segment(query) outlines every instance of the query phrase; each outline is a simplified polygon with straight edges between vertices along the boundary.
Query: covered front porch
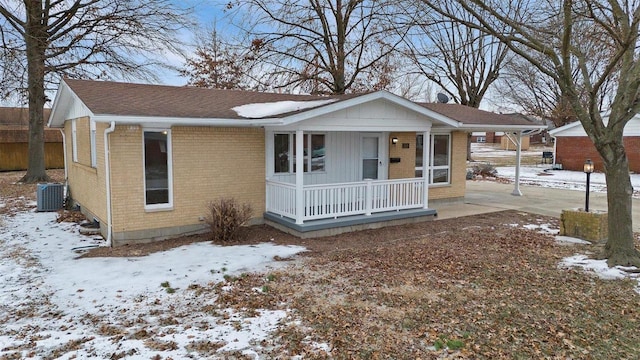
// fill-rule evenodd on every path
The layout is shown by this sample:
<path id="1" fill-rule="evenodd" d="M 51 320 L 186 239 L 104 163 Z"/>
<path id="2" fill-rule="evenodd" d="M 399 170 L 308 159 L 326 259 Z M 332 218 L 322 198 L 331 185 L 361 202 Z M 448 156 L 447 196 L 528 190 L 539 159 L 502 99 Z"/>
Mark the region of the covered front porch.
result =
<path id="1" fill-rule="evenodd" d="M 349 104 L 335 103 L 317 110 L 311 110 L 280 125 L 265 127 L 266 181 L 264 219 L 298 231 L 310 231 L 322 228 L 355 226 L 423 217 L 432 217 L 437 213 L 429 207 L 430 186 L 451 185 L 451 159 L 452 149 L 451 134 L 460 124 L 414 103 L 383 93 L 350 100 Z"/>

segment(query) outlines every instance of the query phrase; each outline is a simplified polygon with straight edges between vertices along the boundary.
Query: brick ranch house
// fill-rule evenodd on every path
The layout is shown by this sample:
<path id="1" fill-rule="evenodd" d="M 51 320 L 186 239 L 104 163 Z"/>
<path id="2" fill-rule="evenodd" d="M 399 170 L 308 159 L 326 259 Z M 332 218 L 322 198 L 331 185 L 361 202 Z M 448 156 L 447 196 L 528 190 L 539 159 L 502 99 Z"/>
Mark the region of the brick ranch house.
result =
<path id="1" fill-rule="evenodd" d="M 593 143 L 586 133 L 580 121 L 576 121 L 553 130 L 549 132 L 551 137 L 555 139 L 554 146 L 554 164 L 561 164 L 563 169 L 568 170 L 583 171 L 583 165 L 587 159 L 591 159 L 594 163 L 595 170 L 600 172 L 604 171 L 603 162 Z M 624 129 L 624 142 L 629 164 L 629 170 L 636 173 L 640 173 L 640 114 L 636 114 L 626 125 Z M 607 118 L 602 118 L 606 122 Z"/>
<path id="2" fill-rule="evenodd" d="M 57 92 L 49 122 L 50 127 L 65 129 L 66 173 L 73 200 L 88 217 L 99 221 L 102 234 L 110 245 L 146 242 L 201 231 L 208 203 L 220 197 L 233 197 L 240 202 L 250 204 L 254 210 L 253 223 L 266 223 L 302 237 L 309 237 L 434 217 L 438 202 L 463 199 L 465 189 L 467 132 L 479 130 L 522 131 L 532 128 L 530 123 L 523 123 L 465 106 L 441 104 L 418 104 L 384 91 L 356 95 L 328 96 L 295 95 L 80 80 L 63 80 Z"/>
<path id="3" fill-rule="evenodd" d="M 29 112 L 27 108 L 8 107 L 0 107 L 0 171 L 9 171 L 26 170 L 28 165 L 29 119 Z M 45 128 L 44 134 L 45 146 L 45 165 L 48 169 L 64 167 L 63 143 L 61 132 L 57 129 L 53 129 Z M 44 116 L 47 120 L 50 113 L 50 109 L 44 109 Z"/>

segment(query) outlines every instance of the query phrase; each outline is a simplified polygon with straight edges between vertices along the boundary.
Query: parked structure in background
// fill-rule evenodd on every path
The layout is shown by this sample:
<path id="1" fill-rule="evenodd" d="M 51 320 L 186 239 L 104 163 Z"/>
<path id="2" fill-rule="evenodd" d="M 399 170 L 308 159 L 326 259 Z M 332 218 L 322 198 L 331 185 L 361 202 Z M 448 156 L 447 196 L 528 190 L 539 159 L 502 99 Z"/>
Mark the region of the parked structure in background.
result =
<path id="1" fill-rule="evenodd" d="M 601 172 L 604 170 L 602 158 L 594 146 L 592 141 L 587 135 L 580 121 L 576 121 L 550 131 L 550 135 L 555 138 L 554 151 L 554 164 L 562 165 L 562 168 L 566 170 L 583 171 L 584 160 L 589 157 L 593 162 L 595 171 Z M 627 156 L 629 163 L 629 170 L 636 173 L 640 173 L 640 114 L 636 114 L 627 124 L 624 129 L 624 142 Z M 608 121 L 608 116 L 603 116 L 606 125 Z"/>
<path id="2" fill-rule="evenodd" d="M 515 150 L 515 144 L 513 141 L 509 141 L 504 132 L 497 131 L 493 132 L 488 131 L 486 132 L 472 132 L 471 142 L 482 143 L 497 143 L 501 144 L 501 148 L 507 150 Z M 525 137 L 523 137 L 522 150 L 528 149 L 529 145 L 542 144 L 550 144 L 550 137 L 546 129 L 537 134 Z M 554 128 L 553 122 L 550 120 L 536 118 L 516 113 L 510 114 L 500 114 L 503 116 L 507 116 L 512 118 L 516 121 L 524 120 L 530 122 L 534 125 L 546 125 L 550 129 Z"/>
<path id="3" fill-rule="evenodd" d="M 26 170 L 28 164 L 29 114 L 27 108 L 5 107 L 0 107 L 0 171 L 9 171 Z M 58 129 L 45 128 L 45 165 L 47 169 L 64 167 L 64 156 L 62 135 Z M 50 109 L 45 109 L 44 113 L 45 125 L 50 113 Z"/>

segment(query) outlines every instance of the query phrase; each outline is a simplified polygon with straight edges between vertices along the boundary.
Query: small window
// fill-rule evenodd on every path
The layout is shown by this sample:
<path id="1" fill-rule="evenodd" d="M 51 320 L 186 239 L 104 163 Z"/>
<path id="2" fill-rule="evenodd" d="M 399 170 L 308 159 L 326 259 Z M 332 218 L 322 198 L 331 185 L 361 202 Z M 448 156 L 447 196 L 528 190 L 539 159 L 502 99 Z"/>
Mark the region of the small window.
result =
<path id="1" fill-rule="evenodd" d="M 275 134 L 274 141 L 274 145 L 275 173 L 288 173 L 290 168 L 289 166 L 290 160 L 289 134 Z"/>
<path id="2" fill-rule="evenodd" d="M 431 183 L 449 183 L 449 160 L 450 156 L 449 147 L 449 135 L 434 135 L 432 138 L 432 147 L 433 151 L 432 160 L 432 170 Z"/>
<path id="3" fill-rule="evenodd" d="M 479 143 L 486 143 L 486 137 L 484 136 L 478 136 L 476 142 Z"/>
<path id="4" fill-rule="evenodd" d="M 274 134 L 274 173 L 295 173 L 296 169 L 296 136 L 292 133 Z M 312 172 L 325 171 L 325 134 L 305 134 L 303 148 L 303 172 L 309 172 L 310 168 Z"/>
<path id="5" fill-rule="evenodd" d="M 170 139 L 170 133 L 168 129 L 161 131 L 144 131 L 144 163 L 145 185 L 145 204 L 147 208 L 163 208 L 171 205 L 172 201 L 171 180 L 171 162 Z"/>
<path id="6" fill-rule="evenodd" d="M 450 137 L 449 133 L 444 135 L 431 135 L 430 140 L 429 162 L 426 168 L 428 172 L 427 175 L 430 184 L 445 183 L 450 183 Z M 423 135 L 416 135 L 416 153 L 415 176 L 418 177 L 422 177 L 425 170 L 425 167 L 423 163 L 423 152 L 424 142 Z"/>

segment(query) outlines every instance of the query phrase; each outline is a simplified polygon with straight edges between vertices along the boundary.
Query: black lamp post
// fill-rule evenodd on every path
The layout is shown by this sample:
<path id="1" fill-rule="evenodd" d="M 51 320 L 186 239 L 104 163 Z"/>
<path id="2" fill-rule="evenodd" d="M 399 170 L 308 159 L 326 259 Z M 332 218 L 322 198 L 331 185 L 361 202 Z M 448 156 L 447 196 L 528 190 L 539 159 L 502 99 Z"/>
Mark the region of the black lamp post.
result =
<path id="1" fill-rule="evenodd" d="M 589 203 L 590 181 L 590 176 L 594 169 L 594 165 L 591 159 L 587 159 L 584 165 L 583 171 L 586 173 L 586 193 L 585 208 L 585 212 L 589 212 Z"/>

